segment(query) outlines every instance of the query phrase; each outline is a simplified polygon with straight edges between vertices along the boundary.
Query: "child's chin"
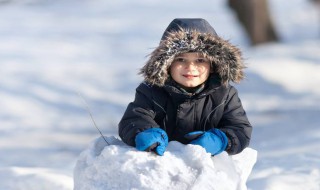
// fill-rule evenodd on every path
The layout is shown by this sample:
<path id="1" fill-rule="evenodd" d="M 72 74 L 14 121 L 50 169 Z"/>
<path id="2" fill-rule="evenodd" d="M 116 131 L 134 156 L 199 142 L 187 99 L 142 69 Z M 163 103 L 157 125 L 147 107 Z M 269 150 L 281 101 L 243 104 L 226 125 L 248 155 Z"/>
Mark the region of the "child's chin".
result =
<path id="1" fill-rule="evenodd" d="M 201 84 L 184 84 L 183 86 L 187 88 L 193 88 L 199 86 Z"/>

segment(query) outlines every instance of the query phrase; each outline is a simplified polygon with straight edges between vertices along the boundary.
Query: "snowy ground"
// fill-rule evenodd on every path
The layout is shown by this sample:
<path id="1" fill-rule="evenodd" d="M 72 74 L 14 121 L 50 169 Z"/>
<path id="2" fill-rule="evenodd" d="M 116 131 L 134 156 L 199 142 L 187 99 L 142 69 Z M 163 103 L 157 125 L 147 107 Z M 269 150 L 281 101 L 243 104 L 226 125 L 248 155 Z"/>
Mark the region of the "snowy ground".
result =
<path id="1" fill-rule="evenodd" d="M 145 56 L 157 45 L 164 29 L 174 17 L 199 17 L 206 18 L 222 37 L 241 47 L 248 66 L 246 80 L 237 87 L 254 129 L 251 147 L 258 151 L 258 160 L 249 178 L 247 185 L 251 190 L 299 189 L 320 190 L 320 128 L 320 91 L 318 87 L 320 76 L 318 72 L 320 68 L 320 17 L 315 6 L 309 5 L 306 0 L 291 0 L 289 6 L 286 0 L 270 0 L 273 18 L 282 39 L 281 43 L 272 44 L 251 48 L 247 44 L 246 36 L 230 11 L 226 8 L 224 0 L 220 0 L 213 3 L 205 1 L 146 1 L 101 1 L 75 0 L 62 1 L 36 0 L 20 1 L 16 0 L 9 3 L 0 0 L 0 124 L 0 189 L 73 189 L 73 170 L 80 153 L 99 135 L 94 127 L 78 93 L 87 100 L 97 124 L 106 136 L 117 134 L 117 124 L 126 106 L 133 98 L 135 89 L 141 79 L 136 73 L 146 60 Z"/>

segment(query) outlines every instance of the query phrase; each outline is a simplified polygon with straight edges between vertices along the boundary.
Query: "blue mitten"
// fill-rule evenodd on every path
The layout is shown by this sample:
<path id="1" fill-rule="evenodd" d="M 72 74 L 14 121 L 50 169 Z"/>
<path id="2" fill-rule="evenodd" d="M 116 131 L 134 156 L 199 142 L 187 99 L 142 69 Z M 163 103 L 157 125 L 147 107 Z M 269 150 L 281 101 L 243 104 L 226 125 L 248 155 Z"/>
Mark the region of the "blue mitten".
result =
<path id="1" fill-rule="evenodd" d="M 155 151 L 157 154 L 162 156 L 163 155 L 168 144 L 168 137 L 165 131 L 160 128 L 151 128 L 137 134 L 135 138 L 136 148 L 141 151 Z"/>
<path id="2" fill-rule="evenodd" d="M 194 131 L 189 133 L 185 135 L 184 134 L 184 138 L 188 139 L 189 141 L 194 140 L 198 138 L 204 134 L 206 132 L 202 131 Z"/>
<path id="3" fill-rule="evenodd" d="M 193 141 L 190 142 L 190 144 L 199 145 L 203 147 L 207 152 L 213 154 L 211 155 L 216 155 L 220 153 L 226 149 L 228 142 L 227 135 L 226 137 L 225 133 L 218 129 L 210 129 L 209 131 L 205 132 L 200 131 L 196 131 L 186 134 L 185 137 L 186 138 Z"/>

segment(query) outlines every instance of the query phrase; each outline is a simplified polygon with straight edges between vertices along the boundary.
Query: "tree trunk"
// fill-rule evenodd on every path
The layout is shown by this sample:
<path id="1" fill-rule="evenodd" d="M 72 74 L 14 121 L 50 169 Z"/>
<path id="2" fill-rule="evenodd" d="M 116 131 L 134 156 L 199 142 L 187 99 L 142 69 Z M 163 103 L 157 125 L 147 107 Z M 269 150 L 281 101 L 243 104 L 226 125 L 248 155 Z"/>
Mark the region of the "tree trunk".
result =
<path id="1" fill-rule="evenodd" d="M 244 27 L 250 39 L 252 45 L 255 45 L 268 42 L 278 41 L 278 38 L 270 18 L 268 7 L 267 0 L 229 0 L 229 5 L 237 14 L 238 19 Z"/>

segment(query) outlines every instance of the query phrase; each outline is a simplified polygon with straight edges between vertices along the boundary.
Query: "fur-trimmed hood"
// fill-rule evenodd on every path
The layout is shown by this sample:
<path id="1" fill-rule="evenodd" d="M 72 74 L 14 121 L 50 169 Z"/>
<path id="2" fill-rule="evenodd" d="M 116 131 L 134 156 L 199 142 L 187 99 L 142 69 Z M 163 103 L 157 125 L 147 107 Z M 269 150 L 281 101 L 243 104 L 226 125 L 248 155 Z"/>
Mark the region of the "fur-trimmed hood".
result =
<path id="1" fill-rule="evenodd" d="M 200 52 L 211 61 L 211 65 L 213 70 L 213 74 L 218 75 L 221 80 L 222 84 L 226 84 L 230 81 L 238 83 L 244 78 L 244 74 L 243 70 L 245 67 L 242 59 L 240 50 L 236 47 L 218 36 L 210 25 L 203 19 L 175 19 L 167 28 L 158 47 L 151 53 L 149 59 L 140 71 L 143 76 L 145 81 L 153 85 L 164 86 L 166 82 L 170 77 L 169 68 L 176 55 L 188 52 Z"/>

